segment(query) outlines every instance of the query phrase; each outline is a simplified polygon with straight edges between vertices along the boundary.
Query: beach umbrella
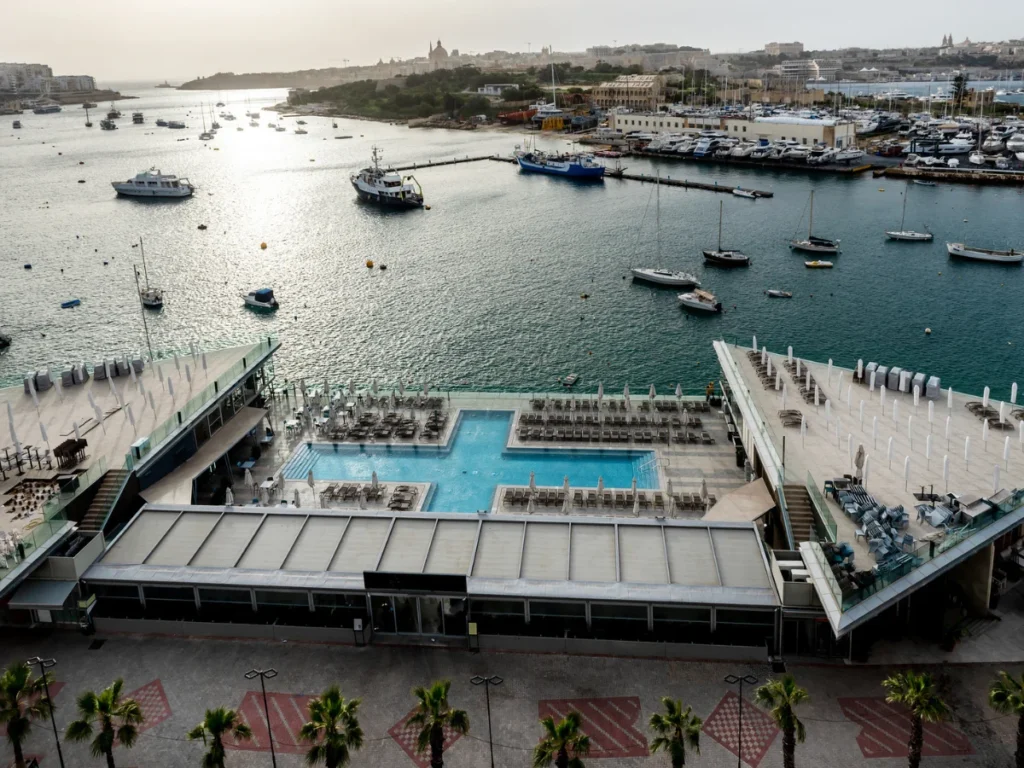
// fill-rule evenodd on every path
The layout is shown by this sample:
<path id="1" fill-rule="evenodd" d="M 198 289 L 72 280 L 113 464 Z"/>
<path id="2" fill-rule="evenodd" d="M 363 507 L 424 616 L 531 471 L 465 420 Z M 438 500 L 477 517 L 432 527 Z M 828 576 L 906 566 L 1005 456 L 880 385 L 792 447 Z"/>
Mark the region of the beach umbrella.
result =
<path id="1" fill-rule="evenodd" d="M 928 413 L 929 431 L 932 431 L 934 416 L 934 402 L 930 400 L 928 402 Z"/>
<path id="2" fill-rule="evenodd" d="M 852 383 L 847 389 L 846 395 L 846 399 L 848 407 L 848 411 L 852 411 Z"/>
<path id="3" fill-rule="evenodd" d="M 234 502 L 233 492 L 230 486 L 225 489 L 225 506 L 233 506 Z"/>
<path id="4" fill-rule="evenodd" d="M 877 416 L 873 416 L 872 423 L 872 432 L 873 450 L 877 448 L 877 435 L 878 421 Z"/>
<path id="5" fill-rule="evenodd" d="M 177 372 L 180 373 L 180 364 L 179 359 L 177 353 L 173 353 L 173 361 Z"/>
<path id="6" fill-rule="evenodd" d="M 815 382 L 814 389 L 814 403 L 815 407 L 818 407 L 820 403 L 819 404 L 820 396 L 819 385 Z"/>
<path id="7" fill-rule="evenodd" d="M 640 506 L 639 495 L 634 492 L 633 510 L 632 511 L 634 517 L 639 517 L 640 510 Z"/>
<path id="8" fill-rule="evenodd" d="M 771 358 L 766 352 L 766 371 L 768 376 L 771 376 L 772 372 L 772 363 Z"/>
<path id="9" fill-rule="evenodd" d="M 782 410 L 786 410 L 787 392 L 787 384 L 783 382 L 782 389 Z"/>
<path id="10" fill-rule="evenodd" d="M 128 419 L 133 429 L 133 431 L 137 433 L 136 424 L 134 416 L 131 408 L 131 404 L 129 403 L 125 405 L 125 411 Z"/>
<path id="11" fill-rule="evenodd" d="M 944 491 L 948 493 L 949 481 L 949 458 L 948 454 L 943 456 L 943 471 Z"/>
<path id="12" fill-rule="evenodd" d="M 756 335 L 752 335 L 752 349 L 756 352 L 758 348 L 757 339 Z"/>
<path id="13" fill-rule="evenodd" d="M 535 472 L 531 470 L 529 480 L 529 488 L 531 492 L 536 492 L 537 488 L 535 480 Z"/>
<path id="14" fill-rule="evenodd" d="M 911 450 L 913 445 L 913 435 L 912 431 L 913 427 L 913 414 L 908 415 L 907 428 L 908 439 L 910 444 Z"/>
<path id="15" fill-rule="evenodd" d="M 865 456 L 863 467 L 861 475 L 861 484 L 866 488 L 868 480 L 870 464 L 870 456 Z"/>
<path id="16" fill-rule="evenodd" d="M 315 491 L 315 481 L 314 474 L 312 468 L 307 471 L 306 482 L 309 487 L 311 491 Z M 315 499 L 315 492 L 314 494 L 314 501 Z M 295 492 L 298 493 L 298 490 Z"/>
<path id="17" fill-rule="evenodd" d="M 857 471 L 856 475 L 861 476 L 866 458 L 866 453 L 863 444 L 859 444 L 853 462 L 854 466 Z"/>
<path id="18" fill-rule="evenodd" d="M 876 371 L 872 370 L 870 377 L 870 384 L 869 389 L 872 393 L 875 389 Z"/>
<path id="19" fill-rule="evenodd" d="M 893 453 L 893 443 L 894 445 L 893 437 L 889 436 L 887 443 L 887 460 L 890 470 L 891 468 L 892 459 Z"/>
<path id="20" fill-rule="evenodd" d="M 899 400 L 895 399 L 893 401 L 892 418 L 894 423 L 898 423 L 899 419 Z"/>
<path id="21" fill-rule="evenodd" d="M 1004 439 L 1003 457 L 1004 463 L 1008 470 L 1008 464 L 1010 452 L 1010 437 L 1007 435 Z"/>
<path id="22" fill-rule="evenodd" d="M 535 511 L 535 496 L 531 494 L 528 499 L 527 508 L 527 514 L 533 515 Z"/>
<path id="23" fill-rule="evenodd" d="M 206 355 L 205 351 L 201 353 L 201 363 L 203 371 L 206 372 L 208 368 Z"/>
<path id="24" fill-rule="evenodd" d="M 398 388 L 399 396 L 404 398 L 405 392 L 405 390 L 404 383 L 400 380 L 398 384 Z"/>
<path id="25" fill-rule="evenodd" d="M 1004 412 L 1005 408 L 1005 402 L 1000 402 L 999 406 L 998 417 L 999 423 L 1005 422 L 1005 416 Z"/>
<path id="26" fill-rule="evenodd" d="M 982 439 L 984 444 L 983 448 L 987 451 L 987 444 L 989 429 L 989 420 L 984 418 L 982 426 Z"/>
<path id="27" fill-rule="evenodd" d="M 841 433 L 841 421 L 839 417 L 837 415 L 836 419 L 836 423 L 837 445 L 838 443 L 838 439 Z"/>
<path id="28" fill-rule="evenodd" d="M 152 392 L 147 392 L 147 397 L 152 411 L 155 413 L 156 410 L 154 398 Z"/>
<path id="29" fill-rule="evenodd" d="M 566 474 L 563 481 L 563 491 L 568 495 L 570 492 L 570 483 L 569 478 Z"/>
<path id="30" fill-rule="evenodd" d="M 301 507 L 301 501 L 300 492 L 299 488 L 295 488 L 293 494 L 293 503 L 296 508 Z"/>
<path id="31" fill-rule="evenodd" d="M 767 350 L 764 346 L 761 350 L 760 362 L 765 365 L 768 358 Z"/>
<path id="32" fill-rule="evenodd" d="M 802 414 L 801 416 L 800 433 L 802 445 L 804 445 L 805 441 L 806 433 L 806 419 Z"/>
<path id="33" fill-rule="evenodd" d="M 256 493 L 256 484 L 250 470 L 246 468 L 244 475 L 244 482 L 245 486 L 251 489 L 255 497 Z"/>
<path id="34" fill-rule="evenodd" d="M 983 398 L 982 402 L 983 408 L 987 408 L 989 404 L 990 393 L 990 389 L 987 385 L 983 391 Z"/>
<path id="35" fill-rule="evenodd" d="M 191 388 L 192 383 L 192 379 L 190 366 L 186 362 L 185 367 L 185 373 L 187 381 Z"/>
<path id="36" fill-rule="evenodd" d="M 825 401 L 825 409 L 826 427 L 830 426 L 831 416 L 831 402 L 828 398 Z"/>
<path id="37" fill-rule="evenodd" d="M 837 391 L 841 394 L 842 390 L 843 376 L 843 372 L 840 370 L 837 379 Z"/>
<path id="38" fill-rule="evenodd" d="M 925 448 L 926 464 L 926 468 L 930 468 L 930 460 L 932 448 L 932 437 L 930 433 L 926 438 Z"/>
<path id="39" fill-rule="evenodd" d="M 55 388 L 60 399 L 63 403 L 63 388 L 60 377 L 54 377 L 50 379 L 52 380 Z"/>
<path id="40" fill-rule="evenodd" d="M 706 477 L 702 477 L 700 489 L 700 495 L 703 501 L 707 502 L 709 497 L 707 484 Z"/>
<path id="41" fill-rule="evenodd" d="M 858 359 L 856 373 L 857 371 L 857 378 L 860 379 L 863 377 L 863 359 Z"/>
<path id="42" fill-rule="evenodd" d="M 911 460 L 909 455 L 905 457 L 904 466 L 904 470 L 905 490 L 907 490 L 909 486 L 909 481 L 911 464 Z"/>
<path id="43" fill-rule="evenodd" d="M 425 397 L 429 395 L 429 386 L 425 379 L 423 386 L 423 396 Z"/>
<path id="44" fill-rule="evenodd" d="M 648 396 L 653 401 L 656 397 L 656 391 L 653 382 L 650 386 Z"/>
<path id="45" fill-rule="evenodd" d="M 361 510 L 365 510 L 367 507 L 367 503 L 365 489 L 361 486 L 358 495 L 358 508 Z"/>
<path id="46" fill-rule="evenodd" d="M 879 388 L 880 396 L 880 405 L 882 414 L 884 415 L 885 404 L 886 400 L 886 388 L 884 384 Z"/>
<path id="47" fill-rule="evenodd" d="M 73 429 L 76 441 L 82 440 L 79 426 L 77 421 L 73 421 Z"/>
<path id="48" fill-rule="evenodd" d="M 920 387 L 918 385 L 914 385 L 913 392 L 913 401 L 915 409 L 919 406 L 920 391 Z"/>
<path id="49" fill-rule="evenodd" d="M 811 373 L 809 368 L 807 368 L 805 378 L 805 387 L 810 390 L 811 382 Z"/>
<path id="50" fill-rule="evenodd" d="M 777 368 L 776 370 L 775 379 L 775 390 L 779 392 L 781 384 L 780 372 Z"/>
<path id="51" fill-rule="evenodd" d="M 49 442 L 47 432 L 45 426 L 41 420 L 39 426 L 41 437 L 44 443 L 49 447 Z"/>
<path id="52" fill-rule="evenodd" d="M 623 395 L 624 399 L 628 402 L 630 394 L 629 389 L 628 383 L 624 386 L 623 391 Z"/>
<path id="53" fill-rule="evenodd" d="M 792 346 L 788 346 L 787 351 L 788 363 L 791 365 L 793 362 L 793 348 Z"/>
<path id="54" fill-rule="evenodd" d="M 94 416 L 96 420 L 101 426 L 105 434 L 106 430 L 103 415 L 101 411 L 98 406 L 94 405 L 93 410 Z"/>
<path id="55" fill-rule="evenodd" d="M 32 398 L 34 405 L 37 410 L 39 409 L 39 403 L 36 389 L 33 377 L 29 377 L 27 380 L 28 385 L 30 394 Z"/>
<path id="56" fill-rule="evenodd" d="M 951 386 L 947 391 L 947 408 L 952 411 L 953 405 L 953 390 Z"/>
<path id="57" fill-rule="evenodd" d="M 635 495 L 637 491 L 637 481 L 636 477 L 632 477 L 631 488 L 631 492 Z"/>
<path id="58" fill-rule="evenodd" d="M 355 394 L 356 388 L 355 389 L 354 379 L 349 379 L 348 386 L 348 392 L 350 396 Z"/>
<path id="59" fill-rule="evenodd" d="M 670 500 L 670 503 L 674 493 L 673 484 L 670 478 L 666 483 L 666 493 Z"/>
<path id="60" fill-rule="evenodd" d="M 378 476 L 376 471 L 374 470 L 371 475 L 371 486 L 375 491 L 379 486 L 379 481 Z M 310 474 L 312 474 L 312 470 L 310 470 Z"/>
<path id="61" fill-rule="evenodd" d="M 947 416 L 945 422 L 945 438 L 947 442 L 947 450 L 949 447 L 949 443 L 951 436 L 951 416 Z"/>
<path id="62" fill-rule="evenodd" d="M 1010 400 L 1011 404 L 1016 404 L 1017 400 L 1018 390 L 1018 385 L 1015 381 L 1011 387 L 1011 396 Z"/>
<path id="63" fill-rule="evenodd" d="M 567 490 L 563 500 L 562 510 L 562 514 L 567 515 L 570 513 L 571 507 L 571 497 Z"/>
<path id="64" fill-rule="evenodd" d="M 137 384 L 138 380 L 135 369 L 133 364 L 129 363 L 130 378 L 133 384 Z"/>
<path id="65" fill-rule="evenodd" d="M 795 361 L 796 378 L 799 379 L 801 372 L 801 362 L 798 357 Z"/>
<path id="66" fill-rule="evenodd" d="M 859 403 L 859 417 L 860 427 L 863 431 L 864 423 L 864 414 L 865 404 L 862 398 Z"/>
<path id="67" fill-rule="evenodd" d="M 964 453 L 965 469 L 969 471 L 970 445 L 970 437 L 966 436 L 964 443 Z"/>
<path id="68" fill-rule="evenodd" d="M 827 364 L 827 382 L 831 383 L 831 378 L 833 367 L 833 361 L 830 357 Z"/>
<path id="69" fill-rule="evenodd" d="M 993 465 L 993 489 L 992 491 L 993 495 L 997 493 L 999 489 L 1000 485 L 1000 469 L 999 465 Z"/>
<path id="70" fill-rule="evenodd" d="M 597 484 L 597 491 L 599 498 L 603 493 L 604 489 L 604 485 L 603 476 L 599 476 Z"/>
<path id="71" fill-rule="evenodd" d="M 373 377 L 371 384 L 371 391 L 375 397 L 378 393 L 378 382 L 376 377 Z"/>

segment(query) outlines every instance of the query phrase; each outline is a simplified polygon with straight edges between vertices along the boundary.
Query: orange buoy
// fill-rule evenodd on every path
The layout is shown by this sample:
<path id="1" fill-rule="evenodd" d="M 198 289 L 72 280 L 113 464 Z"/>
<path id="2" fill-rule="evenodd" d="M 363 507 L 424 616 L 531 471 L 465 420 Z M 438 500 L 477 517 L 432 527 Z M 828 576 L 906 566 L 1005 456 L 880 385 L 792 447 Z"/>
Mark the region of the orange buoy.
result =
<path id="1" fill-rule="evenodd" d="M 371 269 L 374 267 L 374 263 L 372 259 L 367 259 L 365 263 L 366 267 Z"/>
<path id="2" fill-rule="evenodd" d="M 261 250 L 266 250 L 267 248 L 268 247 L 266 242 L 262 242 L 260 245 Z"/>

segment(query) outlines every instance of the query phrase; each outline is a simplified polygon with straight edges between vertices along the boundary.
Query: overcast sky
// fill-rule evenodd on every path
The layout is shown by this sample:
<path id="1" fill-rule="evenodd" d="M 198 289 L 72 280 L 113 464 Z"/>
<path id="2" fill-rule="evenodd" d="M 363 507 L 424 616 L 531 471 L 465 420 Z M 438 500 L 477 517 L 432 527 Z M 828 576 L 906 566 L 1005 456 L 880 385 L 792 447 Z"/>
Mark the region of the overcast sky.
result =
<path id="1" fill-rule="evenodd" d="M 766 3 L 762 0 L 731 0 L 726 14 L 704 0 L 648 0 L 638 5 L 608 0 L 517 0 L 506 4 L 482 0 L 287 0 L 280 2 L 237 0 L 4 0 L 0 14 L 0 61 L 49 63 L 57 74 L 91 74 L 103 81 L 182 80 L 221 71 L 279 71 L 373 63 L 379 58 L 410 58 L 427 53 L 428 41 L 441 39 L 446 48 L 469 52 L 536 49 L 549 43 L 557 50 L 581 50 L 594 44 L 665 42 L 709 48 L 716 52 L 757 50 L 770 41 L 801 40 L 808 48 L 938 46 L 944 34 L 952 33 L 956 39 L 1001 40 L 1009 36 L 1024 37 L 1024 1 L 999 0 L 983 3 L 985 11 L 974 15 L 960 0 L 864 0 L 856 4 L 826 3 Z"/>

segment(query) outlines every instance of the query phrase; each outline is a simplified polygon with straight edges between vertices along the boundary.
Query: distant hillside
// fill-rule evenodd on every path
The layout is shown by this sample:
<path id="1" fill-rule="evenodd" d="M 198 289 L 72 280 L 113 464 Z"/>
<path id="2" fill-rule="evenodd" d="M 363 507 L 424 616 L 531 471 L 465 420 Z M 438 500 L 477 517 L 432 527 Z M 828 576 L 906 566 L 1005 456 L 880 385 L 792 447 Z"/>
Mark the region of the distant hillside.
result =
<path id="1" fill-rule="evenodd" d="M 179 86 L 177 90 L 229 90 L 302 87 L 307 88 L 327 87 L 341 83 L 346 79 L 341 68 L 328 68 L 279 73 L 217 73 L 211 76 L 188 81 Z"/>

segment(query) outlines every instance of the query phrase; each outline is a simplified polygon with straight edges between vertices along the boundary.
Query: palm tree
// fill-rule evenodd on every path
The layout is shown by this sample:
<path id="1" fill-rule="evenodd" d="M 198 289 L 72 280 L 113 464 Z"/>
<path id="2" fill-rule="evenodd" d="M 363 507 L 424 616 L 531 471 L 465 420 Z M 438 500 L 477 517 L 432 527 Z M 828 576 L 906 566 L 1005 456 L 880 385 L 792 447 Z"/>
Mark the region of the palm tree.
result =
<path id="1" fill-rule="evenodd" d="M 651 744 L 651 754 L 662 750 L 669 753 L 673 768 L 680 768 L 685 765 L 686 751 L 687 746 L 700 754 L 699 738 L 703 723 L 701 717 L 691 714 L 692 710 L 688 705 L 684 711 L 681 701 L 662 696 L 661 702 L 666 713 L 655 713 L 650 716 L 649 728 L 658 735 Z"/>
<path id="2" fill-rule="evenodd" d="M 11 743 L 17 768 L 25 768 L 25 762 L 22 746 L 32 729 L 32 721 L 47 717 L 52 709 L 48 698 L 43 696 L 44 690 L 44 681 L 53 682 L 48 675 L 33 678 L 31 669 L 26 663 L 12 663 L 0 677 L 0 724 L 6 724 L 7 739 Z"/>
<path id="3" fill-rule="evenodd" d="M 590 753 L 590 741 L 588 736 L 580 732 L 580 714 L 572 710 L 560 721 L 556 724 L 551 716 L 545 717 L 540 722 L 546 736 L 535 746 L 533 760 L 533 768 L 545 768 L 553 763 L 558 768 L 584 768 L 583 758 Z"/>
<path id="4" fill-rule="evenodd" d="M 144 716 L 137 702 L 130 698 L 122 699 L 123 679 L 119 678 L 98 694 L 91 691 L 82 692 L 77 701 L 77 707 L 81 718 L 70 723 L 66 730 L 66 738 L 71 741 L 84 741 L 93 736 L 95 723 L 95 735 L 91 743 L 91 750 L 94 757 L 105 756 L 108 768 L 115 768 L 113 749 L 116 741 L 126 748 L 132 748 L 138 735 L 138 726 L 144 722 Z"/>
<path id="5" fill-rule="evenodd" d="M 351 757 L 351 751 L 360 749 L 363 743 L 363 734 L 356 715 L 360 704 L 360 699 L 345 700 L 341 695 L 340 689 L 335 685 L 323 692 L 319 698 L 312 699 L 308 705 L 310 721 L 303 725 L 299 733 L 299 739 L 314 743 L 306 754 L 307 765 L 313 766 L 323 763 L 329 768 L 342 768 L 348 765 Z"/>
<path id="6" fill-rule="evenodd" d="M 441 680 L 433 683 L 429 688 L 419 687 L 413 689 L 413 695 L 417 698 L 418 706 L 415 713 L 407 722 L 420 728 L 416 748 L 418 753 L 424 753 L 429 747 L 431 755 L 431 768 L 443 768 L 444 727 L 463 735 L 469 732 L 469 718 L 465 711 L 451 708 L 448 701 L 448 694 L 452 683 L 448 680 Z"/>
<path id="7" fill-rule="evenodd" d="M 911 721 L 911 733 L 909 743 L 909 768 L 919 768 L 923 743 L 923 722 L 937 722 L 946 718 L 949 713 L 947 705 L 938 695 L 933 678 L 929 673 L 916 673 L 912 669 L 892 675 L 881 682 L 887 691 L 886 702 L 903 705 L 910 711 Z"/>
<path id="8" fill-rule="evenodd" d="M 989 693 L 989 704 L 997 711 L 1005 715 L 1016 715 L 1018 719 L 1017 730 L 1016 763 L 1017 768 L 1024 768 L 1024 675 L 1017 679 L 1005 672 L 1000 672 L 997 680 L 993 681 Z"/>
<path id="9" fill-rule="evenodd" d="M 225 752 L 223 741 L 224 736 L 229 735 L 237 739 L 248 740 L 252 738 L 252 732 L 249 726 L 242 722 L 237 712 L 231 709 L 221 707 L 213 710 L 206 710 L 203 721 L 187 732 L 187 739 L 192 740 L 201 740 L 210 747 L 203 757 L 203 768 L 224 768 Z"/>
<path id="10" fill-rule="evenodd" d="M 762 706 L 769 709 L 770 715 L 783 734 L 783 758 L 784 768 L 795 768 L 795 747 L 797 742 L 803 743 L 806 735 L 804 724 L 800 721 L 795 712 L 796 707 L 808 698 L 808 692 L 796 684 L 792 675 L 786 675 L 780 679 L 771 679 L 755 690 L 755 700 Z"/>

